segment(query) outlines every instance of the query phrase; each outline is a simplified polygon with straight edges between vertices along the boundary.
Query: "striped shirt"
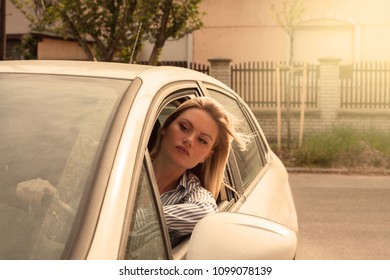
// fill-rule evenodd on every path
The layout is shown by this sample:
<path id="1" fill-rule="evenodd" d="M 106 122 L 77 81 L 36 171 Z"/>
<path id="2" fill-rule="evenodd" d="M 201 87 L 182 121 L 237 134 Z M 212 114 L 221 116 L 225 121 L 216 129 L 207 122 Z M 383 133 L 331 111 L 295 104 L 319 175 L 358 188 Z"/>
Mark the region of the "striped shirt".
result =
<path id="1" fill-rule="evenodd" d="M 202 186 L 199 179 L 192 173 L 188 172 L 183 174 L 179 184 L 176 188 L 161 195 L 161 199 L 163 207 L 163 211 L 170 235 L 172 246 L 174 246 L 184 237 L 191 234 L 197 222 L 208 214 L 213 213 L 218 211 L 216 202 L 212 194 Z"/>

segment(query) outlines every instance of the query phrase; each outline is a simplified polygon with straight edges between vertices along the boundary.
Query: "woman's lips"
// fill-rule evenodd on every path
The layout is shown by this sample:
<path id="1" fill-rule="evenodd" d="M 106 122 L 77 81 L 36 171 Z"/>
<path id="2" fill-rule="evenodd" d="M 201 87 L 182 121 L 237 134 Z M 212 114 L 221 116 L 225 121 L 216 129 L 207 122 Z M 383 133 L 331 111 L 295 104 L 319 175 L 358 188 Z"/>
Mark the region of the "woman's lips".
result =
<path id="1" fill-rule="evenodd" d="M 182 146 L 176 146 L 176 148 L 179 152 L 188 156 L 189 156 L 189 151 L 185 148 Z"/>

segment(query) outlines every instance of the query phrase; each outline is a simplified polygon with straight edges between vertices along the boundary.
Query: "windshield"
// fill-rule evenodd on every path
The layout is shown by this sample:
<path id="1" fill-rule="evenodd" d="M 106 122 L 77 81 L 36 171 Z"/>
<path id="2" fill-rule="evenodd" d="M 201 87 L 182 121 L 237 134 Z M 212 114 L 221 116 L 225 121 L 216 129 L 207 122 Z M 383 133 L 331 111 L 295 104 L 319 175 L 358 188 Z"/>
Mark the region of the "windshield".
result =
<path id="1" fill-rule="evenodd" d="M 83 77 L 75 77 L 50 75 L 0 74 L 0 222 L 1 226 L 0 237 L 0 259 L 60 259 L 75 218 L 83 191 L 88 188 L 88 176 L 92 174 L 105 133 L 120 100 L 131 81 Z"/>

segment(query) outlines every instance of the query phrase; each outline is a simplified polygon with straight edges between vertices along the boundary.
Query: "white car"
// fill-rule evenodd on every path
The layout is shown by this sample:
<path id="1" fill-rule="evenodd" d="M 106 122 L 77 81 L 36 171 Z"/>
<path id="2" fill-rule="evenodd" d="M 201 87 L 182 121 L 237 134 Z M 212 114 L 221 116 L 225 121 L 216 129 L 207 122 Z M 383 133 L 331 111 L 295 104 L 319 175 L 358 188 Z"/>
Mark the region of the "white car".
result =
<path id="1" fill-rule="evenodd" d="M 210 76 L 184 68 L 143 66 L 116 63 L 61 61 L 2 61 L 0 65 L 0 240 L 0 259 L 236 259 L 293 259 L 297 248 L 298 225 L 296 212 L 285 167 L 271 150 L 256 119 L 242 99 L 228 87 Z M 197 96 L 211 96 L 243 121 L 242 132 L 253 135 L 247 151 L 241 151 L 234 143 L 226 170 L 226 179 L 217 201 L 220 211 L 207 216 L 198 223 L 191 236 L 176 247 L 171 247 L 149 155 L 149 148 L 155 140 L 156 131 L 167 115 L 182 102 Z M 17 194 L 18 184 L 30 180 L 40 180 L 56 187 L 57 195 L 37 194 L 36 198 L 21 199 Z M 152 212 L 148 226 L 137 225 L 137 209 L 146 209 Z M 38 207 L 31 200 L 36 199 L 42 202 Z"/>

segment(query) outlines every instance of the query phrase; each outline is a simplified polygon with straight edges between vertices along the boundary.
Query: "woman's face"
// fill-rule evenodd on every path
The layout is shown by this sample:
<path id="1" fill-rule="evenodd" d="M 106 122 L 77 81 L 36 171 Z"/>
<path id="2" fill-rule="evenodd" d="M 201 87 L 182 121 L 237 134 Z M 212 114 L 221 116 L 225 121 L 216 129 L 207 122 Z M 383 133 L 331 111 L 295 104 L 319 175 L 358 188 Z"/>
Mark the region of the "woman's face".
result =
<path id="1" fill-rule="evenodd" d="M 163 156 L 172 163 L 185 170 L 190 169 L 194 167 L 201 162 L 203 162 L 213 153 L 212 149 L 218 136 L 218 127 L 216 121 L 204 110 L 196 108 L 191 108 L 182 113 L 162 132 L 163 136 L 160 153 L 163 153 Z"/>

